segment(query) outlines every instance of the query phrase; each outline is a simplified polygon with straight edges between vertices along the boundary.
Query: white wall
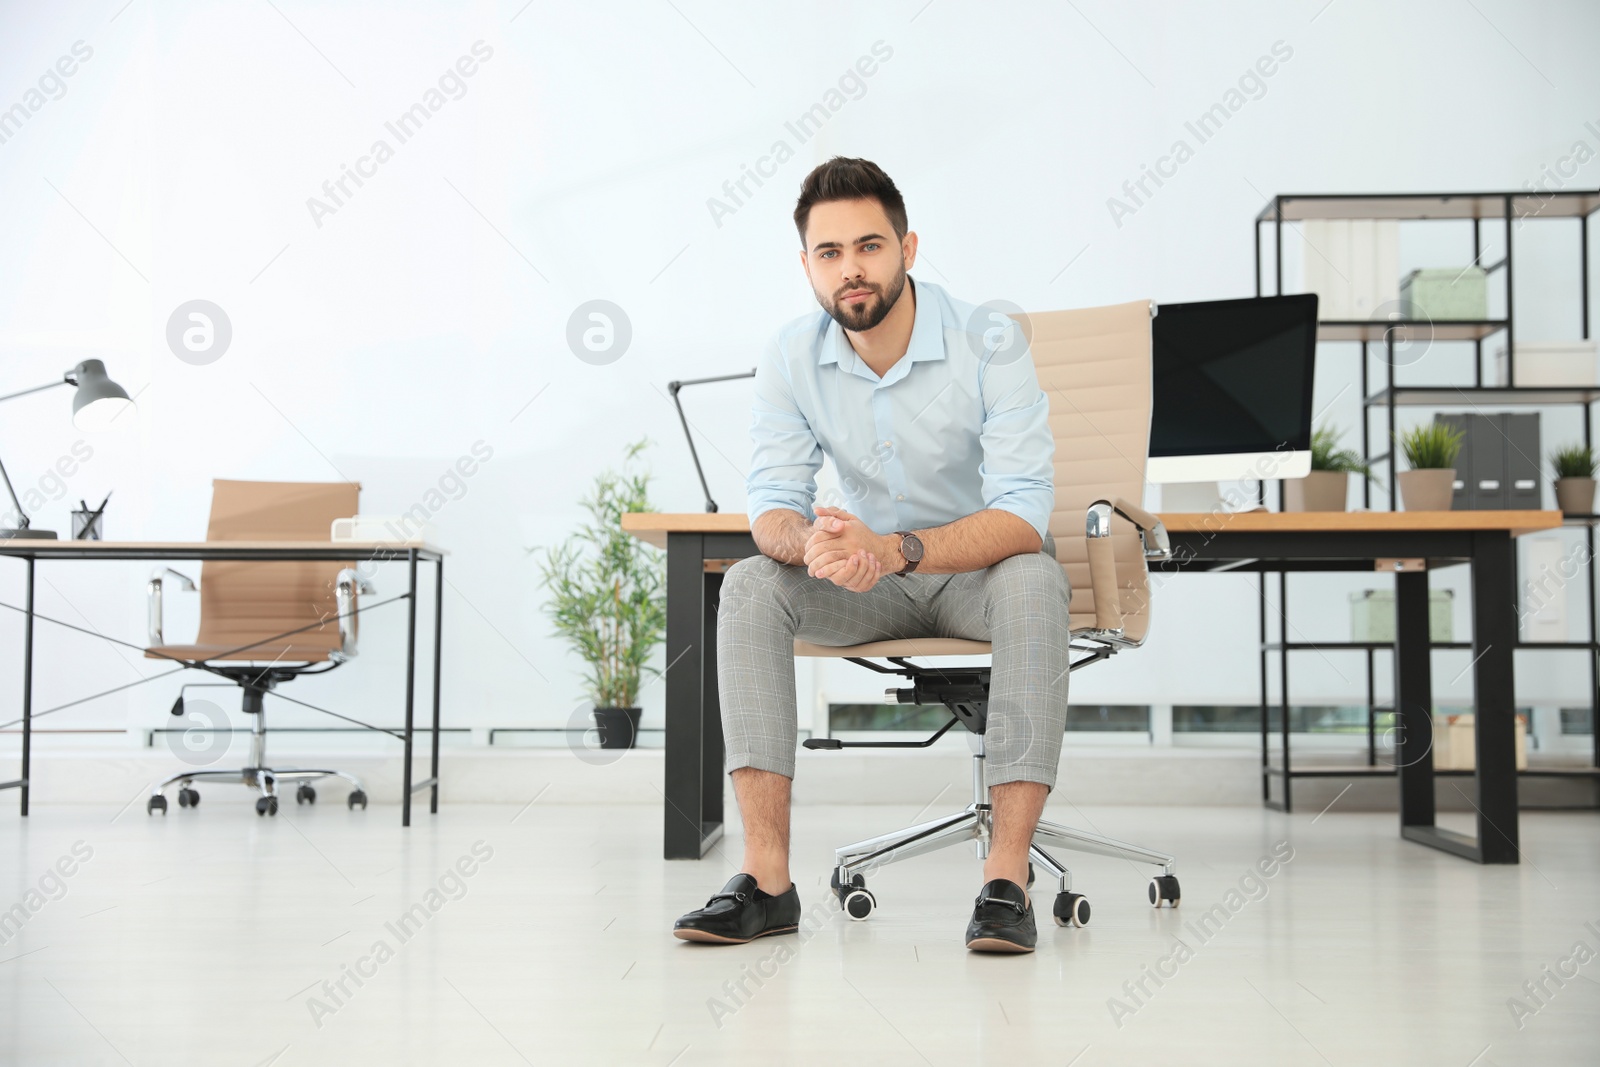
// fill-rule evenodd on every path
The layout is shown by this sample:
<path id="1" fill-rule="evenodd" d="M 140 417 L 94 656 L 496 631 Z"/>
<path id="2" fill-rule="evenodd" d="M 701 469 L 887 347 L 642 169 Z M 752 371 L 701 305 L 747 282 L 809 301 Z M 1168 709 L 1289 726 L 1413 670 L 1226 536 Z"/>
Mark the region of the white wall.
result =
<path id="1" fill-rule="evenodd" d="M 451 723 L 560 726 L 581 699 L 576 660 L 549 633 L 528 547 L 552 542 L 579 519 L 574 501 L 632 437 L 650 435 L 660 508 L 696 511 L 701 499 L 664 387 L 667 380 L 745 370 L 774 326 L 815 306 L 797 265 L 790 210 L 804 172 L 833 153 L 870 156 L 898 180 L 923 245 L 917 273 L 973 300 L 1004 298 L 1029 309 L 1229 297 L 1253 292 L 1250 219 L 1275 192 L 1522 188 L 1582 141 L 1600 148 L 1600 72 L 1592 61 L 1600 10 L 1588 3 L 1099 3 L 671 4 L 160 3 L 8 4 L 0 15 L 0 109 L 12 107 L 79 40 L 94 52 L 0 147 L 0 393 L 51 380 L 80 359 L 97 355 L 139 398 L 136 420 L 105 436 L 36 519 L 65 529 L 70 503 L 115 489 L 106 520 L 113 538 L 188 539 L 203 534 L 211 477 L 362 481 L 364 512 L 399 513 L 418 501 L 479 440 L 494 456 L 434 518 L 450 551 L 445 686 Z M 1086 701 L 1251 701 L 1255 681 L 1253 584 L 1237 575 L 1169 583 L 1149 651 L 1080 677 L 1075 696 Z M 135 642 L 142 640 L 144 564 L 41 565 L 40 611 Z M 398 720 L 400 615 L 372 616 L 360 664 L 294 688 L 294 695 L 379 721 Z M 135 652 L 41 626 L 37 706 L 46 707 L 154 672 Z M 0 452 L 18 484 L 58 492 L 46 473 L 76 442 L 65 388 L 0 407 Z M 685 391 L 713 491 L 728 511 L 742 506 L 748 382 Z M 1572 268 L 1551 258 L 1517 271 L 1525 337 L 1574 335 Z M 579 361 L 564 341 L 569 314 L 595 297 L 620 304 L 633 324 L 630 350 L 607 367 Z M 209 366 L 178 360 L 163 337 L 174 308 L 196 297 L 221 305 L 233 325 L 232 347 Z M 55 727 L 157 723 L 173 691 L 165 680 L 57 714 Z M 1213 138 L 1197 146 L 1183 124 L 1216 102 L 1278 41 L 1293 53 Z M 405 144 L 384 129 L 481 40 L 493 53 Z M 876 42 L 886 59 L 804 143 L 784 125 L 820 101 Z M 306 203 L 382 137 L 395 151 L 336 212 L 315 220 Z M 1195 153 L 1133 214 L 1115 220 L 1107 202 L 1184 137 Z M 795 154 L 720 219 L 707 205 L 782 140 Z M 0 612 L 0 708 L 16 706 L 18 624 Z M 1460 234 L 1455 248 L 1408 236 L 1403 266 L 1465 262 Z M 1327 355 L 1317 406 L 1334 399 L 1355 372 L 1351 354 Z M 1355 662 L 1314 685 L 1357 698 Z M 0 596 L 19 603 L 21 565 L 0 565 Z M 1352 388 L 1331 409 L 1349 427 L 1360 417 Z M 173 635 L 193 624 L 193 607 L 175 599 Z M 1300 597 L 1308 619 L 1327 621 L 1329 601 Z M 1600 164 L 1586 163 L 1572 184 L 1600 186 Z M 660 722 L 660 684 L 644 694 L 649 721 Z M 403 576 L 393 567 L 378 582 L 391 595 Z"/>

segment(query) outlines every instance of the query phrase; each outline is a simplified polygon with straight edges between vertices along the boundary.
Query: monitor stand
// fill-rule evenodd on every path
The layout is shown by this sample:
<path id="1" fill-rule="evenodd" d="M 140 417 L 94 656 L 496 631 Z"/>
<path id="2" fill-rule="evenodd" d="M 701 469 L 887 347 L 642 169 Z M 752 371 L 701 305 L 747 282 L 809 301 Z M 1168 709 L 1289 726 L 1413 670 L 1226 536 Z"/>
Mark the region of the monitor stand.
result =
<path id="1" fill-rule="evenodd" d="M 1223 502 L 1218 481 L 1200 482 L 1179 482 L 1163 484 L 1161 488 L 1162 511 L 1180 513 L 1202 513 L 1221 512 L 1227 510 Z"/>

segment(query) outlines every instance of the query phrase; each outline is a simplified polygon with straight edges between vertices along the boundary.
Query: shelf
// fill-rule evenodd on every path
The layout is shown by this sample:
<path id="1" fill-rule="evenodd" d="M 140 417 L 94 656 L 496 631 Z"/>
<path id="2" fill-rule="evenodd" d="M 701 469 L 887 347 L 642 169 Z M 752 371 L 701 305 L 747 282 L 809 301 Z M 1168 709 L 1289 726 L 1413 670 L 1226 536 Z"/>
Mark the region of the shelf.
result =
<path id="1" fill-rule="evenodd" d="M 1297 221 L 1316 219 L 1386 219 L 1414 221 L 1444 219 L 1504 219 L 1507 201 L 1509 196 L 1512 215 L 1518 218 L 1580 218 L 1600 210 L 1600 190 L 1570 190 L 1542 196 L 1522 190 L 1497 193 L 1282 194 L 1270 200 L 1257 215 L 1256 222 Z"/>
<path id="2" fill-rule="evenodd" d="M 1319 320 L 1317 332 L 1317 341 L 1356 341 L 1383 342 L 1390 333 L 1396 341 L 1471 341 L 1483 339 L 1506 328 L 1507 320 L 1449 320 L 1430 322 L 1383 320 Z"/>
<path id="3" fill-rule="evenodd" d="M 1393 651 L 1394 642 L 1333 641 L 1321 642 L 1293 641 L 1288 643 L 1276 642 L 1268 642 L 1261 645 L 1262 651 L 1277 651 L 1284 649 L 1289 651 L 1312 650 L 1320 651 L 1331 650 L 1376 650 Z M 1430 648 L 1435 650 L 1446 649 L 1470 650 L 1472 646 L 1470 642 L 1430 642 Z"/>
<path id="4" fill-rule="evenodd" d="M 1264 642 L 1259 646 L 1263 652 L 1313 650 L 1318 651 L 1369 650 L 1393 651 L 1394 642 L 1329 641 L 1323 642 L 1311 642 L 1299 641 L 1286 643 L 1278 642 Z M 1516 650 L 1530 649 L 1537 650 L 1600 650 L 1600 642 L 1593 643 L 1580 641 L 1566 642 L 1530 642 L 1520 640 L 1512 647 Z M 1472 642 L 1453 641 L 1449 642 L 1430 642 L 1430 650 L 1472 650 Z"/>
<path id="5" fill-rule="evenodd" d="M 1286 776 L 1295 778 L 1394 777 L 1397 772 L 1395 767 L 1357 765 L 1344 767 L 1317 766 L 1309 769 L 1290 768 Z M 1600 777 L 1600 767 L 1528 767 L 1517 769 L 1517 776 L 1579 779 Z M 1436 777 L 1450 776 L 1469 777 L 1476 773 L 1472 770 L 1435 768 L 1433 772 Z M 1262 769 L 1265 775 L 1282 778 L 1286 773 L 1281 766 L 1269 765 Z"/>
<path id="6" fill-rule="evenodd" d="M 1501 404 L 1553 405 L 1587 403 L 1600 399 L 1600 386 L 1427 386 L 1410 386 L 1400 385 L 1371 394 L 1366 400 L 1367 406 L 1386 405 L 1392 392 L 1396 406 L 1476 406 L 1482 403 Z"/>
<path id="7" fill-rule="evenodd" d="M 1264 268 L 1275 271 L 1277 294 L 1283 293 L 1285 256 L 1284 225 L 1317 220 L 1472 221 L 1452 231 L 1470 238 L 1473 260 L 1490 273 L 1500 272 L 1506 292 L 1502 318 L 1443 321 L 1339 318 L 1318 320 L 1316 342 L 1361 343 L 1360 383 L 1362 398 L 1361 450 L 1387 449 L 1367 462 L 1397 469 L 1396 447 L 1372 436 L 1372 408 L 1387 408 L 1389 427 L 1395 426 L 1395 409 L 1402 406 L 1455 412 L 1490 409 L 1582 408 L 1585 441 L 1590 437 L 1591 404 L 1600 398 L 1600 382 L 1582 385 L 1533 385 L 1512 351 L 1513 386 L 1504 384 L 1499 367 L 1483 365 L 1484 343 L 1507 350 L 1514 331 L 1511 294 L 1514 220 L 1577 219 L 1582 261 L 1578 271 L 1583 333 L 1590 336 L 1590 218 L 1600 212 L 1600 188 L 1568 188 L 1548 194 L 1531 188 L 1461 192 L 1281 193 L 1269 198 L 1253 220 L 1256 292 L 1265 293 Z M 1462 377 L 1481 384 L 1398 384 L 1395 379 L 1403 344 L 1410 344 L 1412 355 L 1435 341 L 1445 344 L 1473 343 L 1478 354 Z M 1268 657 L 1275 653 L 1284 658 L 1286 691 L 1289 652 L 1365 651 L 1369 703 L 1373 703 L 1374 651 L 1394 651 L 1393 643 L 1291 641 L 1285 624 L 1271 643 L 1264 609 L 1257 627 L 1264 716 L 1268 686 Z M 1585 612 L 1589 641 L 1521 641 L 1519 629 L 1510 630 L 1514 650 L 1583 651 L 1588 658 L 1589 714 L 1600 713 L 1600 656 L 1594 562 L 1586 557 L 1582 573 L 1590 585 Z M 1291 811 L 1292 778 L 1394 776 L 1394 768 L 1373 767 L 1370 748 L 1367 766 L 1312 765 L 1305 770 L 1271 767 L 1263 718 L 1264 807 Z M 1405 828 L 1402 836 L 1482 862 L 1482 849 L 1461 835 L 1431 828 Z M 1563 515 L 1560 511 L 1526 511 L 1522 515 L 1543 517 L 1541 530 L 1575 529 L 1593 546 L 1600 519 L 1600 506 L 1594 514 Z M 1594 756 L 1588 767 L 1519 771 L 1517 776 L 1600 780 L 1600 734 L 1593 736 Z M 1362 484 L 1362 499 L 1379 507 L 1380 491 L 1397 508 L 1397 491 L 1392 477 L 1384 488 Z M 1491 244 L 1503 244 L 1498 261 L 1487 263 L 1482 246 L 1486 234 Z M 1283 762 L 1289 762 L 1290 739 L 1287 716 L 1281 716 Z M 1519 668 L 1543 667 L 1550 659 L 1516 656 Z M 1471 643 L 1451 640 L 1429 648 L 1472 651 Z M 1262 224 L 1269 225 L 1268 250 L 1277 249 L 1269 264 L 1262 248 Z M 1373 367 L 1370 346 L 1376 343 L 1386 364 Z M 1465 560 L 1432 560 L 1430 567 L 1458 566 Z M 1285 578 L 1280 574 L 1284 612 L 1290 600 Z M 1471 771 L 1436 771 L 1441 776 L 1471 776 Z M 1278 777 L 1278 801 L 1273 799 L 1272 777 Z M 1253 561 L 1265 580 L 1266 561 Z M 1520 560 L 1512 557 L 1512 574 L 1519 574 Z M 1296 568 L 1275 565 L 1271 569 L 1283 572 Z"/>

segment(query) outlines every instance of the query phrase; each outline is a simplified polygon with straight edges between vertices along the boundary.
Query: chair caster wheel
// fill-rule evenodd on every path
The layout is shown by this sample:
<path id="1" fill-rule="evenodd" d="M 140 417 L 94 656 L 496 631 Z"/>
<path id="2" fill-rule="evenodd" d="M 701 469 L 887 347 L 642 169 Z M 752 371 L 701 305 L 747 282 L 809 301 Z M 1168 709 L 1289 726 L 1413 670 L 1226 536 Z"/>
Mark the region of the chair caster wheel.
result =
<path id="1" fill-rule="evenodd" d="M 362 810 L 367 809 L 368 798 L 364 791 L 360 789 L 356 789 L 351 792 L 348 797 L 347 803 L 350 810 L 354 810 L 358 803 Z"/>
<path id="2" fill-rule="evenodd" d="M 310 784 L 301 784 L 296 791 L 296 799 L 297 805 L 302 804 L 314 804 L 316 800 L 316 791 Z"/>
<path id="3" fill-rule="evenodd" d="M 1152 878 L 1148 886 L 1147 893 L 1149 901 L 1153 907 L 1160 908 L 1163 902 L 1170 902 L 1170 906 L 1175 908 L 1180 904 L 1181 894 L 1177 876 L 1163 875 Z"/>
<path id="4" fill-rule="evenodd" d="M 1057 894 L 1053 907 L 1053 917 L 1058 928 L 1070 926 L 1081 928 L 1087 924 L 1090 918 L 1090 905 L 1085 896 L 1071 892 L 1062 892 Z"/>
<path id="5" fill-rule="evenodd" d="M 276 815 L 278 811 L 278 800 L 276 796 L 260 797 L 256 803 L 256 809 L 258 816 L 267 815 Z"/>
<path id="6" fill-rule="evenodd" d="M 152 795 L 147 802 L 147 814 L 152 814 L 159 810 L 164 816 L 167 811 L 167 802 L 165 797 L 161 795 Z"/>
<path id="7" fill-rule="evenodd" d="M 844 909 L 851 919 L 855 921 L 864 921 L 869 917 L 876 906 L 875 896 L 864 887 L 851 889 L 845 896 L 843 900 Z"/>
<path id="8" fill-rule="evenodd" d="M 179 790 L 178 799 L 179 807 L 197 807 L 200 801 L 200 796 L 197 790 L 185 787 Z"/>
<path id="9" fill-rule="evenodd" d="M 854 921 L 864 921 L 876 907 L 875 896 L 865 888 L 864 876 L 860 874 L 852 875 L 849 886 L 842 886 L 839 879 L 839 871 L 836 866 L 830 877 L 830 888 L 839 900 L 846 913 Z"/>

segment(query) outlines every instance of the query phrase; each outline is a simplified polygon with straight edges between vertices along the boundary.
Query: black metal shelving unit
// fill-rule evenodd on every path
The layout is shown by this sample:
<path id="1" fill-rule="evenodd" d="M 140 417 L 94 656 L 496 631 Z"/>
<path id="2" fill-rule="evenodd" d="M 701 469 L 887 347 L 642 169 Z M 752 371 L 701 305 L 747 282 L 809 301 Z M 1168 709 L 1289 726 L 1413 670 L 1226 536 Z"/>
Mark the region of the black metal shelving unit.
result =
<path id="1" fill-rule="evenodd" d="M 1447 220 L 1472 222 L 1473 265 L 1483 258 L 1483 223 L 1500 220 L 1504 228 L 1505 256 L 1484 270 L 1504 278 L 1505 310 L 1504 318 L 1431 322 L 1392 320 L 1323 320 L 1318 323 L 1317 341 L 1360 344 L 1359 376 L 1362 402 L 1362 456 L 1387 469 L 1387 509 L 1398 508 L 1394 442 L 1396 408 L 1406 406 L 1477 408 L 1481 405 L 1581 406 L 1584 444 L 1593 447 L 1593 403 L 1600 398 L 1600 386 L 1520 386 L 1516 385 L 1513 311 L 1514 229 L 1522 221 L 1577 220 L 1579 230 L 1581 337 L 1590 339 L 1589 220 L 1600 208 L 1600 189 L 1548 193 L 1514 192 L 1373 194 L 1279 194 L 1256 215 L 1254 237 L 1256 296 L 1263 296 L 1262 226 L 1272 227 L 1274 294 L 1283 293 L 1283 227 L 1287 223 L 1317 219 Z M 1291 811 L 1293 778 L 1393 776 L 1396 769 L 1377 764 L 1376 715 L 1394 708 L 1377 704 L 1374 680 L 1374 653 L 1393 646 L 1369 642 L 1300 642 L 1288 640 L 1286 571 L 1278 569 L 1278 600 L 1282 617 L 1277 641 L 1268 640 L 1266 567 L 1260 565 L 1258 622 L 1263 802 L 1270 807 Z M 1289 653 L 1312 649 L 1362 652 L 1367 682 L 1367 757 L 1365 767 L 1294 769 L 1290 753 Z M 1517 642 L 1517 650 L 1585 651 L 1589 662 L 1589 699 L 1594 748 L 1589 768 L 1522 770 L 1518 777 L 1588 778 L 1600 783 L 1600 631 L 1593 571 L 1599 515 L 1568 516 L 1564 525 L 1584 528 L 1588 640 L 1572 642 Z M 1395 382 L 1395 345 L 1418 340 L 1473 343 L 1472 385 L 1403 385 Z M 1270 759 L 1269 662 L 1275 652 L 1279 659 L 1280 765 Z M 1483 341 L 1504 333 L 1505 383 L 1484 382 Z M 1375 412 L 1383 415 L 1388 450 L 1372 453 L 1372 419 Z M 1382 345 L 1382 380 L 1374 391 L 1370 346 Z M 1363 478 L 1363 506 L 1373 507 L 1371 482 Z M 1283 802 L 1272 800 L 1272 780 L 1279 780 Z M 1433 648 L 1471 648 L 1470 643 L 1448 642 Z"/>

